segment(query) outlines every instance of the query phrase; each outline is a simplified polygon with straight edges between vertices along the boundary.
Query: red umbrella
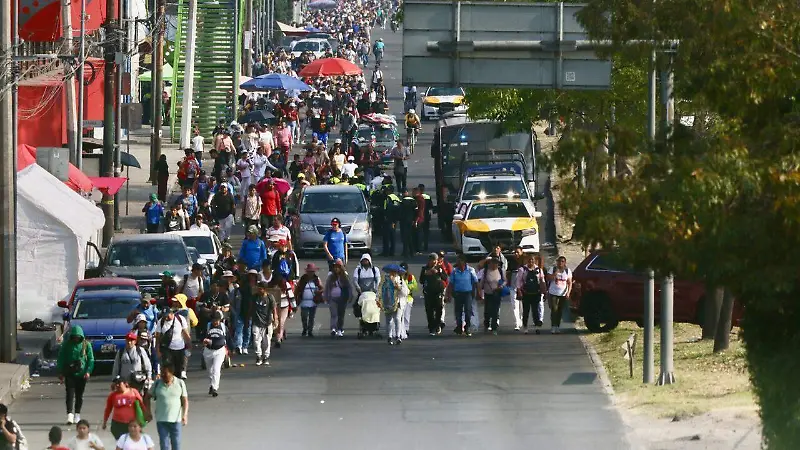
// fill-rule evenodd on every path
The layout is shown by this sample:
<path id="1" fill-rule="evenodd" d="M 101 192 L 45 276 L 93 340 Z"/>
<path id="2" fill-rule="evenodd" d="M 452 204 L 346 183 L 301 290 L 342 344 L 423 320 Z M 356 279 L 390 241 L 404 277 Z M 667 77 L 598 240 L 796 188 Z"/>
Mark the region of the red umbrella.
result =
<path id="1" fill-rule="evenodd" d="M 339 58 L 326 58 L 313 61 L 302 69 L 298 74 L 303 77 L 324 77 L 328 76 L 357 75 L 362 74 L 362 71 L 359 67 L 347 60 Z"/>
<path id="2" fill-rule="evenodd" d="M 285 195 L 291 189 L 291 184 L 287 180 L 280 178 L 265 178 L 257 183 L 256 187 L 259 194 L 263 193 L 266 189 L 266 186 L 271 182 L 273 182 L 275 188 L 281 195 Z"/>

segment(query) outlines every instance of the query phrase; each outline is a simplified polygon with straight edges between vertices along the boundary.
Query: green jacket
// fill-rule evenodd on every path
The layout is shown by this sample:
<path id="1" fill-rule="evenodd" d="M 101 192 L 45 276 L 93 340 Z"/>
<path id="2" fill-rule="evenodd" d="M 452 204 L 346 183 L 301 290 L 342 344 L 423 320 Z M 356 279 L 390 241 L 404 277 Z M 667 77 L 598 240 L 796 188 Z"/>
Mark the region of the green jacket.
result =
<path id="1" fill-rule="evenodd" d="M 73 375 L 81 377 L 88 373 L 91 374 L 94 368 L 94 357 L 91 343 L 85 340 L 85 336 L 82 327 L 75 325 L 70 328 L 70 333 L 68 338 L 64 339 L 59 352 L 56 369 L 58 374 L 63 375 Z M 74 361 L 80 361 L 80 368 L 76 373 L 69 369 Z M 75 336 L 79 336 L 81 338 L 80 342 L 76 343 L 71 339 Z"/>

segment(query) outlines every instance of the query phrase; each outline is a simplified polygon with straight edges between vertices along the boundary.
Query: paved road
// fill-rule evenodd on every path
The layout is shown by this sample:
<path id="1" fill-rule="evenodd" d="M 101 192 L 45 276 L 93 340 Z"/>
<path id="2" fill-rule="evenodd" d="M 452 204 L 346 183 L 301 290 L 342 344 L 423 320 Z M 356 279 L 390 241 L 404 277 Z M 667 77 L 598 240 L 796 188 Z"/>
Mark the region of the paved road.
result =
<path id="1" fill-rule="evenodd" d="M 184 449 L 219 447 L 250 449 L 273 447 L 285 450 L 374 448 L 383 450 L 491 448 L 504 449 L 539 448 L 613 450 L 628 448 L 619 416 L 613 409 L 576 334 L 528 336 L 507 331 L 498 337 L 478 335 L 466 339 L 449 334 L 432 339 L 426 335 L 424 309 L 418 304 L 413 312 L 411 338 L 399 347 L 388 347 L 384 340 L 364 341 L 355 340 L 356 320 L 348 315 L 346 338 L 337 341 L 320 336 L 312 340 L 300 337 L 298 320 L 291 322 L 288 342 L 280 349 L 274 350 L 270 368 L 253 366 L 251 357 L 236 357 L 235 362 L 246 362 L 246 366 L 224 370 L 218 399 L 207 397 L 207 382 L 196 355 L 189 373 L 190 422 L 184 433 Z M 12 406 L 12 415 L 24 428 L 33 448 L 45 448 L 48 427 L 64 421 L 63 390 L 52 377 L 35 378 L 31 390 Z M 401 35 L 378 31 L 387 43 L 385 70 L 394 113 L 401 114 L 400 57 Z M 433 167 L 428 152 L 432 125 L 428 123 L 410 167 L 409 186 L 422 182 L 433 187 Z M 83 416 L 97 424 L 101 418 L 109 378 L 100 376 L 88 386 Z M 318 336 L 326 335 L 328 313 L 323 306 L 318 312 Z M 432 249 L 447 248 L 437 233 L 433 233 Z M 509 308 L 504 306 L 500 325 L 511 323 Z M 545 237 L 553 236 L 552 226 L 544 222 Z M 109 449 L 112 436 L 100 431 Z M 416 274 L 423 256 L 411 263 Z M 545 219 L 550 215 L 546 205 L 541 205 Z M 376 262 L 380 266 L 389 261 L 378 258 Z M 156 433 L 152 424 L 146 431 Z"/>

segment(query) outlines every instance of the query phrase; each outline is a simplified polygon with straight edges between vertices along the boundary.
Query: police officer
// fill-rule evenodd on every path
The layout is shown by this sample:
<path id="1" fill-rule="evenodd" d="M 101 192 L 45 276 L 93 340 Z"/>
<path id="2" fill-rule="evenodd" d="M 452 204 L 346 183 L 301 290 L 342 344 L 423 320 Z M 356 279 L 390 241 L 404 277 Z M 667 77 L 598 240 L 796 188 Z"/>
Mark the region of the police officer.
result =
<path id="1" fill-rule="evenodd" d="M 383 225 L 385 222 L 384 215 L 385 217 L 385 210 L 386 192 L 381 186 L 371 192 L 369 198 L 372 214 L 373 228 L 377 230 L 382 230 Z"/>
<path id="2" fill-rule="evenodd" d="M 401 238 L 403 245 L 403 257 L 408 258 L 414 256 L 416 250 L 414 247 L 414 239 L 413 234 L 415 230 L 415 222 L 417 215 L 417 202 L 405 189 L 403 196 L 400 211 L 399 223 L 401 231 Z"/>
<path id="3" fill-rule="evenodd" d="M 384 220 L 383 221 L 383 251 L 382 256 L 394 256 L 395 250 L 395 228 L 401 208 L 401 198 L 395 194 L 391 186 L 384 185 L 382 189 L 384 190 L 385 196 L 383 211 Z"/>
<path id="4" fill-rule="evenodd" d="M 425 193 L 425 184 L 419 184 L 418 187 L 420 193 L 425 203 L 424 220 L 422 226 L 422 235 L 423 237 L 422 242 L 423 242 L 422 246 L 424 251 L 428 251 L 430 227 L 431 222 L 432 218 L 433 204 L 431 197 Z"/>

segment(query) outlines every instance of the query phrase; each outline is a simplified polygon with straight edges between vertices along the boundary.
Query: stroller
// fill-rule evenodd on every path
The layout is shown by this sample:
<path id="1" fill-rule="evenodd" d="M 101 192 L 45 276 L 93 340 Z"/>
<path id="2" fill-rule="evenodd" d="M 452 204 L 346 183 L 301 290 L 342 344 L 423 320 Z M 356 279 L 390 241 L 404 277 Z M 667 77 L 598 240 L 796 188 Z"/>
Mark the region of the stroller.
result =
<path id="1" fill-rule="evenodd" d="M 378 332 L 380 324 L 381 311 L 378 302 L 376 292 L 363 292 L 358 298 L 354 307 L 354 313 L 359 319 L 360 328 L 357 336 L 359 340 L 367 336 L 380 338 L 381 336 Z"/>

